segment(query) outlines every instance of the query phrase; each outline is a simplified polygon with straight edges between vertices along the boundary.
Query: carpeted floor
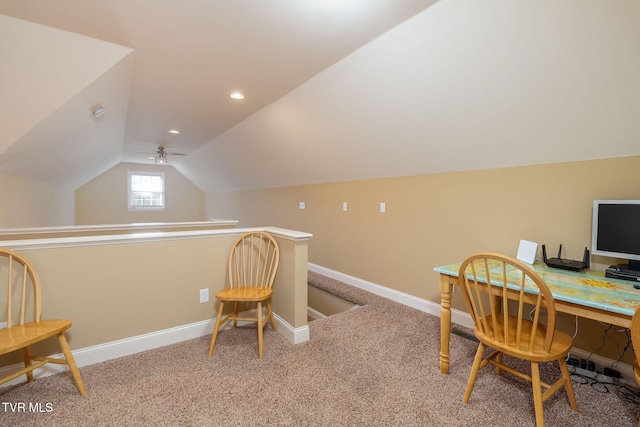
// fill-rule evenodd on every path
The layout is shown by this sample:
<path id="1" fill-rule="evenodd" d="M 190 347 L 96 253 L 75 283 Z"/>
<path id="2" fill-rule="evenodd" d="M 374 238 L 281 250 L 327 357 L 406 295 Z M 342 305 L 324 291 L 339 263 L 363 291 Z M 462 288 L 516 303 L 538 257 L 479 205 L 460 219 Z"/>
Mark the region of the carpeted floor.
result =
<path id="1" fill-rule="evenodd" d="M 213 357 L 206 357 L 210 337 L 203 337 L 86 367 L 81 370 L 89 394 L 83 398 L 78 393 L 68 373 L 41 379 L 33 383 L 0 390 L 0 426 L 251 426 L 255 425 L 310 426 L 535 426 L 532 397 L 529 384 L 507 374 L 498 378 L 490 368 L 481 371 L 469 404 L 460 403 L 477 344 L 457 335 L 451 336 L 451 374 L 441 376 L 438 365 L 439 337 L 439 318 L 432 316 L 310 272 L 310 283 L 363 306 L 310 323 L 311 340 L 295 346 L 267 327 L 265 335 L 265 357 L 261 362 L 257 357 L 255 328 L 221 331 Z M 621 387 L 586 384 L 578 377 L 574 382 L 579 408 L 579 413 L 572 412 L 563 391 L 545 402 L 546 426 L 636 426 L 640 417 L 637 395 Z M 18 403 L 40 404 L 42 412 L 12 412 Z M 549 364 L 542 373 L 550 381 L 558 375 L 558 369 Z"/>

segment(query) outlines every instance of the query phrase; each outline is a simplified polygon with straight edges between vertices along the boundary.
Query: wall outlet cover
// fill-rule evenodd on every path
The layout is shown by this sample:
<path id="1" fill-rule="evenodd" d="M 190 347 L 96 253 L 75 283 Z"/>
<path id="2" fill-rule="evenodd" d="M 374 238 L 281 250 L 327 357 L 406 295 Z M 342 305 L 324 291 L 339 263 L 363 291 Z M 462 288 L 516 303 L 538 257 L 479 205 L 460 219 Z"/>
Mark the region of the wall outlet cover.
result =
<path id="1" fill-rule="evenodd" d="M 200 292 L 200 303 L 204 303 L 209 302 L 209 289 L 207 288 L 205 289 L 201 289 Z"/>

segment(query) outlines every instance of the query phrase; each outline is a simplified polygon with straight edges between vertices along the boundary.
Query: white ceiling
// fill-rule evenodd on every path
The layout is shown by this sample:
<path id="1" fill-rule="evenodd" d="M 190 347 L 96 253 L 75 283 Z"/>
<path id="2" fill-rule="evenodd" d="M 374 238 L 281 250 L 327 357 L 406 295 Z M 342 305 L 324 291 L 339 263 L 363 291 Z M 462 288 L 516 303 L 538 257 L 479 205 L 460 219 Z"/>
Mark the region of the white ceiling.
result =
<path id="1" fill-rule="evenodd" d="M 108 71 L 38 121 L 30 130 L 7 144 L 0 139 L 0 171 L 75 189 L 119 162 L 148 162 L 147 155 L 159 146 L 189 155 L 171 158 L 173 166 L 207 193 L 327 182 L 640 155 L 640 54 L 640 3 L 636 0 L 540 0 L 536 1 L 472 0 L 118 0 L 0 0 L 0 13 L 134 49 Z M 85 113 L 95 105 L 103 105 L 108 113 L 96 122 Z M 241 102 L 230 99 L 228 95 L 238 89 L 247 95 Z M 14 82 L 0 80 L 0 93 Z M 167 133 L 173 127 L 182 131 L 178 136 Z M 84 111 L 83 121 L 77 124 L 79 111 Z M 4 42 L 0 25 L 0 53 Z"/>
<path id="2" fill-rule="evenodd" d="M 178 0 L 108 0 L 102 1 L 70 0 L 0 0 L 0 13 L 17 18 L 133 48 L 135 62 L 131 71 L 128 104 L 124 107 L 99 98 L 91 102 L 103 105 L 109 116 L 126 115 L 123 141 L 112 141 L 118 148 L 120 160 L 131 162 L 148 162 L 147 155 L 138 152 L 153 152 L 160 144 L 170 151 L 189 154 L 254 113 L 278 99 L 316 74 L 391 28 L 432 4 L 436 0 Z M 50 172 L 43 174 L 22 173 L 32 178 L 42 179 L 44 174 L 50 182 L 76 187 L 91 177 L 81 173 L 74 179 L 61 175 L 56 180 L 54 168 L 43 165 Z M 22 166 L 36 167 L 36 159 L 19 159 L 14 157 L 4 160 L 4 164 L 13 163 L 12 167 L 0 168 L 1 172 L 21 174 Z M 78 150 L 75 145 L 64 146 L 69 135 L 40 142 L 51 145 L 55 141 L 56 150 L 66 152 Z M 241 101 L 230 100 L 229 93 L 241 90 L 247 97 Z M 106 162 L 95 170 L 100 173 L 113 165 L 114 159 L 110 155 Z M 16 141 L 20 146 L 38 144 L 33 134 L 28 137 L 29 142 Z M 57 113 L 56 123 L 75 120 Z M 180 129 L 180 135 L 168 134 L 169 129 Z M 122 132 L 112 132 L 112 138 L 122 138 Z M 86 136 L 78 134 L 76 140 Z"/>

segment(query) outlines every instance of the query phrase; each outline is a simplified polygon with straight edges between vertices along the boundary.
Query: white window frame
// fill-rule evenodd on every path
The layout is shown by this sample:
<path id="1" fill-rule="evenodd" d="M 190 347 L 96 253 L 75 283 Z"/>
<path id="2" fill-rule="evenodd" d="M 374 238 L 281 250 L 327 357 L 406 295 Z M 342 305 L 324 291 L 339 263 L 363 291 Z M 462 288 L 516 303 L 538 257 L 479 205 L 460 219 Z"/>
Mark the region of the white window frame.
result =
<path id="1" fill-rule="evenodd" d="M 164 211 L 166 204 L 165 179 L 165 174 L 161 172 L 132 171 L 128 171 L 127 178 L 128 211 Z M 134 204 L 134 191 L 132 187 L 132 176 L 139 176 L 160 177 L 162 182 L 161 197 L 161 203 L 157 205 L 150 205 L 142 206 Z"/>

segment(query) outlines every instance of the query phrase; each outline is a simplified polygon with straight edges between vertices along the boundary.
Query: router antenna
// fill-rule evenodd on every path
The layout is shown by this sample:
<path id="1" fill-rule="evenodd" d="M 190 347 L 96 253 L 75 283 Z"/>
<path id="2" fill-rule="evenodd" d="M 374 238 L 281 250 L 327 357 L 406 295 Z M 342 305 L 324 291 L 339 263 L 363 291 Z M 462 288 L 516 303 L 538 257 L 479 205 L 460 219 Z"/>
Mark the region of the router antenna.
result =
<path id="1" fill-rule="evenodd" d="M 585 248 L 583 258 L 583 262 L 585 266 L 586 270 L 590 268 L 590 252 L 586 246 Z"/>

